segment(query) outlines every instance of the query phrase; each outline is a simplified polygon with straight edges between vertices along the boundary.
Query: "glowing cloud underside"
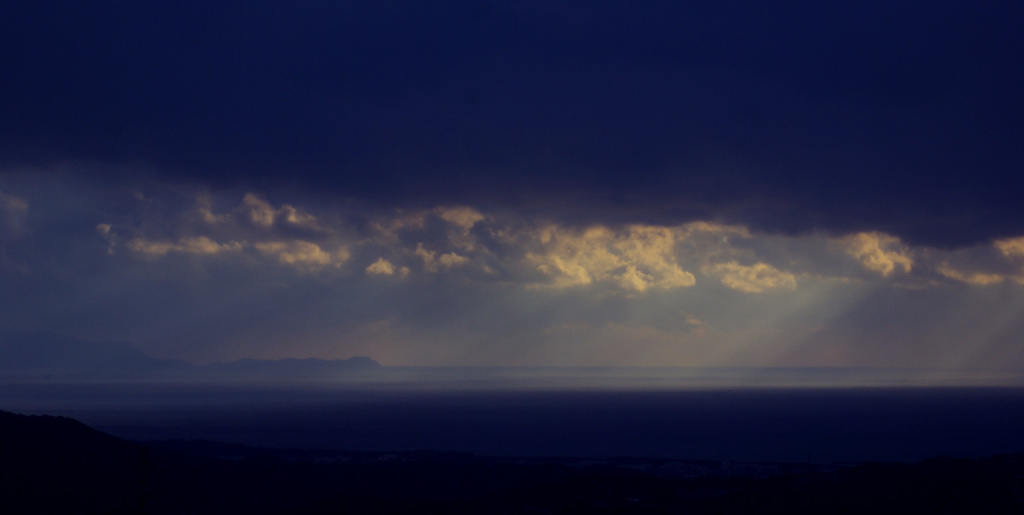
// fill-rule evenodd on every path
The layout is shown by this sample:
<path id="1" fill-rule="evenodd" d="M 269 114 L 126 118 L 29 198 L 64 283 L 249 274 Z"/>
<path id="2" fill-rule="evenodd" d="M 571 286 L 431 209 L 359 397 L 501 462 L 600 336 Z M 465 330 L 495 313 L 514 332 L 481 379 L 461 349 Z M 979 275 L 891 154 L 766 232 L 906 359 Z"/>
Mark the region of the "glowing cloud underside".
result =
<path id="1" fill-rule="evenodd" d="M 887 277 L 894 273 L 898 269 L 904 273 L 908 273 L 912 270 L 914 263 L 907 249 L 898 238 L 875 232 L 867 233 L 862 232 L 844 238 L 839 241 L 847 253 L 859 260 L 864 267 Z"/>
<path id="2" fill-rule="evenodd" d="M 330 265 L 337 267 L 341 266 L 349 257 L 348 249 L 340 248 L 332 252 L 326 252 L 318 244 L 299 240 L 284 242 L 280 241 L 255 243 L 254 247 L 263 254 L 276 257 L 281 263 L 289 265 L 323 266 Z"/>
<path id="3" fill-rule="evenodd" d="M 819 266 L 813 273 L 794 268 L 794 263 L 855 261 L 862 268 L 884 278 L 906 277 L 919 273 L 980 286 L 1024 281 L 1024 237 L 997 240 L 988 248 L 1018 273 L 984 269 L 980 261 L 962 260 L 954 267 L 937 251 L 911 248 L 895 237 L 879 232 L 862 232 L 839 238 L 782 238 L 751 233 L 747 228 L 699 221 L 672 227 L 638 224 L 615 228 L 599 225 L 578 229 L 543 221 L 487 215 L 467 206 L 449 206 L 377 217 L 367 222 L 368 233 L 345 225 L 343 216 L 323 217 L 287 203 L 277 206 L 249 192 L 233 210 L 218 212 L 210 194 L 197 195 L 192 206 L 183 213 L 169 212 L 161 234 L 148 229 L 105 223 L 97 224 L 95 233 L 108 242 L 111 254 L 123 249 L 133 255 L 156 259 L 172 254 L 264 259 L 309 275 L 333 270 L 344 275 L 350 262 L 367 275 L 406 278 L 415 271 L 428 274 L 457 274 L 470 281 L 496 281 L 536 289 L 600 288 L 632 295 L 647 292 L 689 288 L 706 279 L 738 292 L 756 294 L 799 290 L 803 273 L 816 280 L 829 277 Z M 27 209 L 27 202 L 7 194 L 2 197 L 4 210 L 18 214 Z M 758 249 L 771 247 L 773 253 L 762 255 Z M 835 279 L 845 278 L 836 267 Z"/>
<path id="4" fill-rule="evenodd" d="M 999 240 L 994 242 L 994 246 L 1007 258 L 1024 258 L 1024 237 Z"/>
<path id="5" fill-rule="evenodd" d="M 984 286 L 1002 283 L 1007 279 L 1003 275 L 991 273 L 973 272 L 964 272 L 956 269 L 945 262 L 936 269 L 941 275 L 954 280 L 974 285 L 979 285 Z"/>
<path id="6" fill-rule="evenodd" d="M 125 245 L 131 251 L 150 256 L 162 256 L 172 252 L 192 254 L 203 254 L 210 255 L 241 250 L 242 244 L 235 241 L 220 243 L 216 242 L 205 236 L 179 238 L 177 241 L 153 241 L 142 238 L 134 238 Z M 109 231 L 109 226 L 100 225 L 97 231 Z"/>
<path id="7" fill-rule="evenodd" d="M 666 289 L 692 286 L 696 283 L 694 276 L 679 265 L 675 253 L 678 232 L 670 228 L 635 225 L 617 232 L 604 227 L 593 227 L 581 232 L 568 231 L 554 226 L 544 227 L 538 235 L 543 251 L 526 253 L 526 259 L 536 264 L 538 270 L 552 278 L 548 286 L 561 288 L 601 283 L 612 283 L 625 290 L 639 292 L 651 289 Z"/>
<path id="8" fill-rule="evenodd" d="M 342 237 L 333 230 L 322 226 L 315 216 L 288 204 L 276 208 L 255 194 L 249 193 L 244 196 L 240 205 L 232 212 L 214 213 L 211 198 L 206 195 L 198 196 L 191 210 L 174 218 L 182 221 L 171 230 L 189 235 L 170 238 L 155 236 L 131 227 L 119 227 L 105 223 L 96 225 L 96 233 L 110 244 L 108 252 L 114 253 L 122 240 L 126 240 L 122 247 L 134 254 L 152 258 L 162 257 L 173 253 L 198 256 L 234 253 L 266 257 L 285 266 L 307 273 L 329 268 L 338 268 L 349 260 L 351 253 Z M 122 237 L 124 233 L 136 235 L 128 238 Z"/>
<path id="9" fill-rule="evenodd" d="M 441 269 L 449 269 L 463 265 L 467 263 L 469 259 L 454 252 L 445 253 L 438 256 L 436 251 L 429 251 L 424 248 L 422 243 L 418 243 L 414 254 L 423 259 L 423 269 L 428 272 L 436 273 Z"/>
<path id="10" fill-rule="evenodd" d="M 394 266 L 388 261 L 382 258 L 378 258 L 378 260 L 366 267 L 365 272 L 372 275 L 393 275 L 395 272 Z"/>
<path id="11" fill-rule="evenodd" d="M 237 358 L 260 354 L 237 349 L 261 345 L 267 357 L 373 355 L 397 364 L 723 365 L 956 365 L 1019 363 L 1024 356 L 1017 343 L 1024 296 L 1024 238 L 1008 238 L 957 250 L 916 247 L 885 233 L 865 232 L 839 236 L 766 234 L 741 226 L 702 221 L 668 226 L 645 224 L 570 226 L 546 219 L 453 206 L 381 212 L 345 205 L 310 209 L 298 202 L 279 203 L 251 193 L 233 196 L 177 191 L 135 192 L 113 213 L 101 208 L 93 220 L 92 267 L 108 274 L 110 302 L 93 312 L 96 321 L 127 299 L 153 299 L 129 306 L 133 319 L 158 321 L 168 349 L 182 341 L 198 342 L 184 359 Z M 34 222 L 56 219 L 33 197 L 5 192 L 0 202 L 0 268 L 20 278 L 46 269 L 25 259 L 23 246 L 40 240 Z M 143 339 L 151 324 L 138 324 L 138 333 L 110 334 L 102 332 L 118 323 L 105 320 L 93 334 L 103 338 Z M 172 307 L 151 292 L 156 285 L 175 288 Z M 94 280 L 81 289 L 93 292 Z"/>
<path id="12" fill-rule="evenodd" d="M 741 265 L 736 262 L 729 262 L 706 267 L 704 272 L 718 277 L 723 285 L 736 290 L 749 293 L 759 293 L 769 290 L 794 290 L 797 285 L 796 278 L 791 274 L 783 272 L 765 263 L 758 263 L 747 266 Z"/>

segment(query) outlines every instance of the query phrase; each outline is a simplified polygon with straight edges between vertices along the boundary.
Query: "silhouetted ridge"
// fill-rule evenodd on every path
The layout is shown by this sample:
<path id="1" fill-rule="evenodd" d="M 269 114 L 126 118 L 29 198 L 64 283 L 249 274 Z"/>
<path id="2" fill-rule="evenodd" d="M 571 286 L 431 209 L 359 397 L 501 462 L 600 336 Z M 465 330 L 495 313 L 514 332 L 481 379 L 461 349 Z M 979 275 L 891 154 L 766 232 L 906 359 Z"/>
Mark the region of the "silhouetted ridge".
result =
<path id="1" fill-rule="evenodd" d="M 906 513 L 1020 514 L 1024 505 L 1024 455 L 1008 455 L 979 459 L 936 458 L 915 464 L 876 463 L 853 466 L 771 463 L 729 463 L 646 458 L 502 458 L 460 453 L 269 449 L 202 441 L 174 441 L 135 445 L 93 430 L 71 419 L 47 416 L 25 416 L 0 411 L 0 513 L 142 513 L 157 514 L 286 513 L 290 514 L 389 513 Z"/>
<path id="2" fill-rule="evenodd" d="M 147 473 L 146 455 L 142 447 L 94 430 L 77 421 L 63 417 L 19 415 L 0 411 L 0 513 L 120 513 L 138 512 L 144 508 Z"/>

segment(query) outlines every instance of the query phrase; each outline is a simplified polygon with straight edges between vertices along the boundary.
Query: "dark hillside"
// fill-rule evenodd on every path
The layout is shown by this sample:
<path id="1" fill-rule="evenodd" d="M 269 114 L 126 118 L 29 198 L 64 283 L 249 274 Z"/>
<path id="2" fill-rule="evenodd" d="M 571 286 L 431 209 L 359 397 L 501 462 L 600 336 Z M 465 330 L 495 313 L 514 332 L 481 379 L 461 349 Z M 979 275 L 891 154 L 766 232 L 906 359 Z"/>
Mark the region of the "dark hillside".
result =
<path id="1" fill-rule="evenodd" d="M 142 447 L 94 430 L 72 419 L 47 416 L 24 416 L 0 411 L 0 513 L 135 513 L 144 508 L 146 501 L 144 494 L 149 476 L 149 467 L 146 450 Z"/>
<path id="2" fill-rule="evenodd" d="M 672 460 L 653 458 L 541 458 L 483 457 L 468 453 L 269 449 L 201 441 L 175 441 L 135 444 L 95 431 L 69 418 L 19 415 L 0 411 L 0 514 L 84 513 L 216 514 L 227 513 L 305 514 L 374 513 L 736 513 L 953 513 L 1024 514 L 1024 455 L 1007 455 L 981 459 L 938 458 L 914 464 L 872 463 L 853 466 Z"/>

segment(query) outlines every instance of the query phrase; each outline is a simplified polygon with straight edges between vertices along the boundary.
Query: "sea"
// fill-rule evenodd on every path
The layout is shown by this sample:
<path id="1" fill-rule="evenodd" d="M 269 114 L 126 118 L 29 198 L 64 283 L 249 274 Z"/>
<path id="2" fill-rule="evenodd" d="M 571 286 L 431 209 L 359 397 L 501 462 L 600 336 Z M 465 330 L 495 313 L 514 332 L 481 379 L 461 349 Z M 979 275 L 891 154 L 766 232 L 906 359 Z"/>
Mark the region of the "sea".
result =
<path id="1" fill-rule="evenodd" d="M 112 381 L 66 382 L 51 380 L 0 382 L 0 411 L 72 417 L 97 430 L 134 441 L 205 440 L 273 448 L 372 451 L 452 451 L 487 456 L 577 457 L 581 458 L 646 457 L 666 459 L 806 463 L 914 462 L 934 457 L 981 457 L 1024 452 L 1024 373 L 1017 371 L 956 371 L 905 369 L 606 368 L 386 367 L 378 371 L 347 374 L 331 381 L 206 381 L 200 382 Z"/>

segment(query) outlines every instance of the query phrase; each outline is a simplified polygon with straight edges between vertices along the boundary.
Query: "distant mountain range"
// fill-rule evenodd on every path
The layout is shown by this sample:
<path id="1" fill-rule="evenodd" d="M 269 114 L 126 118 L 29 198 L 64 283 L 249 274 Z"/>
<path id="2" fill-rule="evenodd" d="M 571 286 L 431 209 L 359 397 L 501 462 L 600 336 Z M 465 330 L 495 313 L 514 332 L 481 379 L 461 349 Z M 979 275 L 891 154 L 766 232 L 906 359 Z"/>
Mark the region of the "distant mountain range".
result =
<path id="1" fill-rule="evenodd" d="M 369 357 L 354 357 L 342 360 L 300 359 L 265 360 L 249 359 L 204 365 L 195 365 L 180 361 L 152 357 L 127 344 L 111 342 L 88 342 L 50 333 L 30 333 L 0 329 L 0 380 L 264 380 L 324 380 L 379 370 L 383 367 Z"/>

